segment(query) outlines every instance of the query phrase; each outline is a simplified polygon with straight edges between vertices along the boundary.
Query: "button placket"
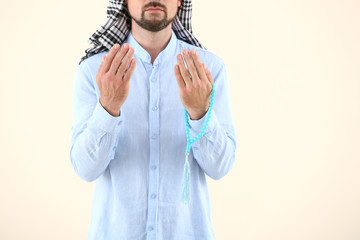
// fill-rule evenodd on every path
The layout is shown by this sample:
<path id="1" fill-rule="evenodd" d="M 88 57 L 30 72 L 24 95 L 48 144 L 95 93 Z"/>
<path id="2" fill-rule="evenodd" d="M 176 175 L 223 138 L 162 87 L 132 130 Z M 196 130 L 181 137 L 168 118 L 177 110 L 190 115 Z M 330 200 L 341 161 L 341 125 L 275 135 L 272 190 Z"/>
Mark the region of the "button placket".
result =
<path id="1" fill-rule="evenodd" d="M 160 92 L 159 87 L 159 82 L 157 70 L 157 66 L 153 67 L 150 75 L 149 94 L 149 113 L 148 111 L 149 116 L 150 150 L 150 159 L 149 165 L 151 166 L 149 170 L 149 184 L 148 188 L 149 192 L 148 203 L 148 218 L 147 220 L 148 230 L 151 231 L 155 229 L 157 224 L 158 206 L 158 192 L 159 172 L 157 171 L 157 167 L 159 163 L 160 149 L 159 144 L 159 111 L 157 111 L 159 108 L 159 96 Z"/>

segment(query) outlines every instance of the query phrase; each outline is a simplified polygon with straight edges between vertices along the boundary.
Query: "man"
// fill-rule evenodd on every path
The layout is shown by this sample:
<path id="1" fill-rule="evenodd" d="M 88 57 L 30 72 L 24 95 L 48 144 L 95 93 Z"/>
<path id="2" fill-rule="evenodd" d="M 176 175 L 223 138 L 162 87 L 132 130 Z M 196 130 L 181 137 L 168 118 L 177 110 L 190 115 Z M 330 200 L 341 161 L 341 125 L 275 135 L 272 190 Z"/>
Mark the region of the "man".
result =
<path id="1" fill-rule="evenodd" d="M 223 60 L 202 47 L 192 34 L 190 21 L 191 11 L 191 0 L 163 0 L 157 1 L 141 0 L 111 1 L 108 8 L 109 20 L 94 36 L 93 42 L 97 44 L 80 62 L 74 81 L 73 104 L 74 115 L 70 154 L 70 160 L 75 172 L 87 182 L 95 181 L 95 185 L 90 226 L 88 239 L 105 240 L 117 239 L 202 240 L 215 239 L 211 216 L 211 212 L 206 175 L 216 180 L 225 176 L 232 168 L 235 160 L 236 138 L 230 107 L 229 85 L 225 66 Z M 184 115 L 189 124 L 189 132 L 192 139 L 202 133 L 202 137 L 192 143 L 188 161 L 191 169 L 191 181 L 190 188 L 191 204 L 184 204 L 180 200 L 184 169 L 185 151 L 187 147 L 187 140 Z M 210 97 L 213 85 L 215 90 L 213 109 L 210 108 Z"/>

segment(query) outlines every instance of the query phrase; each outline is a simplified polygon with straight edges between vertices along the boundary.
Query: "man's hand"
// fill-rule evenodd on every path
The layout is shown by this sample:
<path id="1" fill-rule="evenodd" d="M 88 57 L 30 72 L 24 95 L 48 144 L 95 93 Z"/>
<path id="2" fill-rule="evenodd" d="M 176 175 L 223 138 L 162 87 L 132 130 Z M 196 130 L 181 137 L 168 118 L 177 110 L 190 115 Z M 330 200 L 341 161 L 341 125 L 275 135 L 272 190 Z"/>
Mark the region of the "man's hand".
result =
<path id="1" fill-rule="evenodd" d="M 206 113 L 210 105 L 210 98 L 212 87 L 213 80 L 210 72 L 207 68 L 203 62 L 202 64 L 198 55 L 194 49 L 190 52 L 191 56 L 190 57 L 189 52 L 186 48 L 182 51 L 187 66 L 189 70 L 186 69 L 182 55 L 178 53 L 177 57 L 178 65 L 175 66 L 175 76 L 177 80 L 179 87 L 179 92 L 181 100 L 185 108 L 188 112 L 192 120 L 197 120 L 202 118 Z"/>
<path id="2" fill-rule="evenodd" d="M 96 75 L 96 81 L 100 91 L 100 103 L 111 115 L 116 117 L 120 115 L 120 109 L 127 97 L 129 92 L 130 80 L 135 68 L 136 64 L 136 60 L 132 58 L 134 53 L 134 49 L 129 47 L 129 46 L 126 42 L 122 47 L 118 53 L 119 44 L 115 44 L 110 50 L 107 56 L 103 56 L 103 59 Z"/>

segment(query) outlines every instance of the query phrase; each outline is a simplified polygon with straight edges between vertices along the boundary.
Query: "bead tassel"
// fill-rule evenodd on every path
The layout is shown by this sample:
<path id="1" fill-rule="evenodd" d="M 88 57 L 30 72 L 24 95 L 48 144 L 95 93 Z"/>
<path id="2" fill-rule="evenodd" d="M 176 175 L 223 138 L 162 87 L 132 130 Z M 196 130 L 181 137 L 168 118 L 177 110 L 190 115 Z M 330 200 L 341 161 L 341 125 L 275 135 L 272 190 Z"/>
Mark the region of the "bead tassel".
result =
<path id="1" fill-rule="evenodd" d="M 212 84 L 212 90 L 210 100 L 210 105 L 208 110 L 208 114 L 203 127 L 201 131 L 195 138 L 191 139 L 190 140 L 190 135 L 188 117 L 188 113 L 185 108 L 185 111 L 184 109 L 185 125 L 187 141 L 187 145 L 185 153 L 185 161 L 183 175 L 181 190 L 181 202 L 185 204 L 187 204 L 191 201 L 190 192 L 190 182 L 191 178 L 190 165 L 188 159 L 189 154 L 191 146 L 191 144 L 200 139 L 203 135 L 204 134 L 211 116 L 212 108 L 213 108 L 214 96 L 215 89 L 214 88 L 214 84 Z"/>
<path id="2" fill-rule="evenodd" d="M 182 185 L 181 200 L 183 203 L 188 204 L 190 201 L 190 195 L 189 197 L 190 189 L 190 166 L 188 160 L 188 152 L 186 152 L 186 158 L 184 167 L 183 180 Z"/>

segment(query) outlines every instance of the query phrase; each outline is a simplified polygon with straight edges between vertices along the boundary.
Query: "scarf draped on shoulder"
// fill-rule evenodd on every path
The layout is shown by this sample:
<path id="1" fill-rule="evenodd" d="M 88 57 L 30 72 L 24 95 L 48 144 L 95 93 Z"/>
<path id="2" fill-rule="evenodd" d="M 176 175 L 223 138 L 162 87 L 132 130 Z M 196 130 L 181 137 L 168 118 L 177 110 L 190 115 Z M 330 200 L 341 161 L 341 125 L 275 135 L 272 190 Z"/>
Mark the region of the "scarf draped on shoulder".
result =
<path id="1" fill-rule="evenodd" d="M 110 0 L 107 9 L 107 21 L 97 30 L 92 35 L 87 42 L 94 45 L 94 46 L 85 50 L 86 55 L 81 58 L 79 65 L 84 60 L 89 57 L 100 52 L 110 50 L 113 45 L 117 43 L 122 44 L 125 40 L 131 30 L 131 18 L 125 0 Z M 198 47 L 204 48 L 195 37 L 192 32 L 191 20 L 192 14 L 192 0 L 182 0 L 177 13 L 172 24 L 172 28 L 177 38 Z"/>

